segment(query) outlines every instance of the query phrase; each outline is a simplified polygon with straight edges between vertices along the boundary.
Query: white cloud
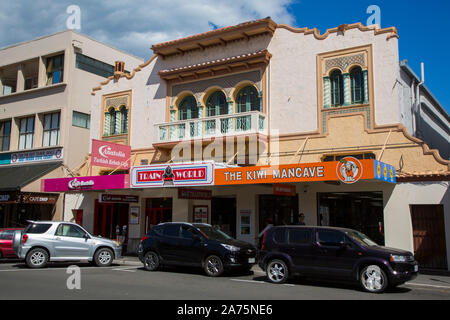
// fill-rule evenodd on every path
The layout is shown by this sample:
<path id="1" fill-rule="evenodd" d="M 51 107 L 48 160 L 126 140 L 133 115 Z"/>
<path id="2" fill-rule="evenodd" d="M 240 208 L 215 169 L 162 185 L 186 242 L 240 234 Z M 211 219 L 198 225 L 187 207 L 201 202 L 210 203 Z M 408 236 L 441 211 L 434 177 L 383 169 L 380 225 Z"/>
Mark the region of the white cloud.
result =
<path id="1" fill-rule="evenodd" d="M 77 4 L 81 9 L 81 32 L 106 43 L 139 56 L 147 58 L 151 55 L 150 46 L 154 44 L 207 31 L 212 29 L 210 22 L 219 26 L 227 26 L 270 16 L 277 23 L 295 24 L 295 18 L 288 10 L 288 6 L 296 0 L 181 0 L 123 0 L 119 1 L 107 0 L 60 0 L 56 1 L 46 0 L 15 0 L 2 3 L 2 9 L 0 13 L 0 30 L 11 30 L 0 34 L 0 47 L 6 46 L 64 30 L 66 26 L 66 21 L 69 16 L 66 12 L 68 5 Z"/>

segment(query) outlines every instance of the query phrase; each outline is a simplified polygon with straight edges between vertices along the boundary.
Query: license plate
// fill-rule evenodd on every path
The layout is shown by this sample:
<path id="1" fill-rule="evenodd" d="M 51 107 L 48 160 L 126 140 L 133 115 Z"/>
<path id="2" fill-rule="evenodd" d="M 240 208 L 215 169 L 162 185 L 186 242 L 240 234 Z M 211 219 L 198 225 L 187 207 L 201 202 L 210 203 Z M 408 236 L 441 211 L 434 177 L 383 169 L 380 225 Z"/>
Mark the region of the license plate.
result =
<path id="1" fill-rule="evenodd" d="M 248 261 L 248 263 L 255 263 L 255 258 L 249 258 Z"/>
<path id="2" fill-rule="evenodd" d="M 414 268 L 414 272 L 418 272 L 418 265 L 415 265 Z"/>

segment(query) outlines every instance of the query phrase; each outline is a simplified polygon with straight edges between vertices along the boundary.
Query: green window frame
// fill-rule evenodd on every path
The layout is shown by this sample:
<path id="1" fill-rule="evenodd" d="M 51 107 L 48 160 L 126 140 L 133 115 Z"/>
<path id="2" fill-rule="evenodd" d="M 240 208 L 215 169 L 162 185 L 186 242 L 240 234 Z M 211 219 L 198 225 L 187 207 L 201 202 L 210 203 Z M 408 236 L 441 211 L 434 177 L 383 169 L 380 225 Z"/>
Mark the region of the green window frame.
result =
<path id="1" fill-rule="evenodd" d="M 180 103 L 178 109 L 178 120 L 182 121 L 183 120 L 195 119 L 199 118 L 199 110 L 198 108 L 196 99 L 192 96 L 186 96 Z"/>
<path id="2" fill-rule="evenodd" d="M 111 65 L 95 59 L 89 57 L 79 53 L 76 53 L 76 68 L 88 72 L 95 74 L 102 77 L 107 78 L 114 75 L 115 67 Z"/>
<path id="3" fill-rule="evenodd" d="M 77 111 L 73 111 L 72 124 L 72 125 L 77 127 L 89 129 L 90 127 L 90 115 L 88 114 L 82 113 Z"/>
<path id="4" fill-rule="evenodd" d="M 331 106 L 335 106 L 334 107 L 343 105 L 344 101 L 344 94 L 343 77 L 341 71 L 337 70 L 334 70 L 330 75 L 330 86 L 331 102 Z"/>
<path id="5" fill-rule="evenodd" d="M 251 86 L 246 86 L 239 91 L 236 97 L 236 105 L 237 109 L 236 112 L 238 113 L 254 111 L 261 111 L 261 101 L 258 92 L 255 87 Z"/>
<path id="6" fill-rule="evenodd" d="M 360 103 L 361 103 L 365 100 L 364 93 L 364 77 L 362 69 L 359 67 L 354 67 L 350 72 L 351 95 L 351 100 L 353 104 Z"/>
<path id="7" fill-rule="evenodd" d="M 206 105 L 206 113 L 207 117 L 217 116 L 221 115 L 225 115 L 228 114 L 228 105 L 227 100 L 225 94 L 221 91 L 216 91 L 210 95 L 207 100 Z"/>
<path id="8" fill-rule="evenodd" d="M 120 109 L 120 126 L 121 134 L 125 134 L 128 133 L 128 109 L 124 106 L 123 105 Z"/>

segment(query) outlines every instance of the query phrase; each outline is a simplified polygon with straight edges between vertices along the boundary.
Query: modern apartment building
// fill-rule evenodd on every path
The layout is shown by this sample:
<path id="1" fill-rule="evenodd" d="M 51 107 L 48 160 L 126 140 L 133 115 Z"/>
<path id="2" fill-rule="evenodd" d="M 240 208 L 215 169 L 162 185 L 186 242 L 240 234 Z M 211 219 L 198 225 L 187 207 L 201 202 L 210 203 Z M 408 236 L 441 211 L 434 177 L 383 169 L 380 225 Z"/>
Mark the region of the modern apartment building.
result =
<path id="1" fill-rule="evenodd" d="M 315 29 L 289 27 L 265 18 L 153 45 L 154 56 L 129 74 L 119 72 L 93 89 L 91 107 L 91 139 L 131 146 L 130 169 L 98 167 L 89 172 L 90 156 L 78 173 L 88 187 L 74 191 L 67 188 L 64 219 L 75 219 L 73 209 L 82 214 L 84 227 L 96 234 L 114 238 L 126 228 L 128 249 L 132 252 L 139 240 L 153 225 L 163 221 L 188 221 L 207 222 L 242 240 L 256 243 L 267 224 L 297 224 L 300 211 L 305 214 L 307 224 L 347 227 L 361 230 L 380 244 L 414 251 L 423 267 L 447 269 L 450 264 L 450 199 L 448 195 L 449 161 L 426 145 L 428 130 L 417 137 L 411 114 L 414 98 L 406 96 L 414 91 L 416 79 L 404 64 L 399 62 L 398 35 L 396 28 L 366 27 L 359 23 L 339 26 L 322 33 Z M 439 127 L 448 127 L 448 117 L 443 108 L 438 108 Z M 448 150 L 444 136 L 434 148 Z M 122 173 L 125 178 L 113 183 L 118 178 L 110 173 Z M 106 191 L 101 182 L 96 188 L 96 182 L 111 181 Z M 419 94 L 427 94 L 421 84 Z M 59 180 L 47 180 L 50 186 Z"/>
<path id="2" fill-rule="evenodd" d="M 125 61 L 128 67 L 133 68 L 142 63 L 141 59 L 101 43 L 81 34 L 69 30 L 0 49 L 0 226 L 25 226 L 28 219 L 60 219 L 63 208 L 63 196 L 58 193 L 50 194 L 41 193 L 41 178 L 71 176 L 73 170 L 84 163 L 86 155 L 89 151 L 90 127 L 90 92 L 92 88 L 109 76 L 113 74 L 115 61 Z"/>

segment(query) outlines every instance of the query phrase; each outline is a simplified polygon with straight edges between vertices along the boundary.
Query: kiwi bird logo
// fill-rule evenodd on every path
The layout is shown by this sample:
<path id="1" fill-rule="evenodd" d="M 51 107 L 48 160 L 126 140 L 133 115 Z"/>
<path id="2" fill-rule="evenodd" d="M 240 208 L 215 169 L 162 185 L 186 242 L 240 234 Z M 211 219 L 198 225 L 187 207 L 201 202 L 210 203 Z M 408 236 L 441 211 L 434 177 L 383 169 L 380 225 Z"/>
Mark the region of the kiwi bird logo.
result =
<path id="1" fill-rule="evenodd" d="M 345 183 L 350 184 L 357 182 L 361 177 L 362 173 L 362 168 L 361 164 L 356 158 L 350 157 L 346 157 L 342 159 L 338 162 L 337 169 L 337 174 L 340 180 Z"/>

